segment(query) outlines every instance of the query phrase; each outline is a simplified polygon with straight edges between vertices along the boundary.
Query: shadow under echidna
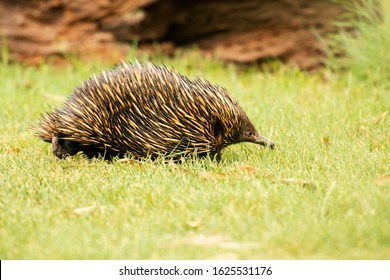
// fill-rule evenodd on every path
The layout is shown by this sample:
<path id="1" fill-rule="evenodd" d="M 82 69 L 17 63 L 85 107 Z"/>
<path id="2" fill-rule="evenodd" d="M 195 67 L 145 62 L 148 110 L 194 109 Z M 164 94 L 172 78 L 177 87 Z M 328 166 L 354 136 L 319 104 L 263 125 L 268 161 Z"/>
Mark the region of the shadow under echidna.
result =
<path id="1" fill-rule="evenodd" d="M 157 66 L 150 63 L 123 64 L 113 69 L 92 77 L 77 87 L 62 107 L 58 108 L 42 117 L 40 125 L 34 128 L 37 136 L 46 142 L 52 143 L 53 154 L 60 158 L 75 154 L 81 151 L 89 157 L 102 156 L 107 159 L 117 156 L 121 157 L 127 154 L 138 159 L 162 156 L 176 160 L 184 156 L 196 155 L 200 157 L 209 156 L 220 160 L 223 149 L 232 144 L 243 142 L 250 142 L 274 148 L 275 144 L 261 136 L 240 106 L 224 88 L 199 78 L 190 79 L 164 66 Z"/>

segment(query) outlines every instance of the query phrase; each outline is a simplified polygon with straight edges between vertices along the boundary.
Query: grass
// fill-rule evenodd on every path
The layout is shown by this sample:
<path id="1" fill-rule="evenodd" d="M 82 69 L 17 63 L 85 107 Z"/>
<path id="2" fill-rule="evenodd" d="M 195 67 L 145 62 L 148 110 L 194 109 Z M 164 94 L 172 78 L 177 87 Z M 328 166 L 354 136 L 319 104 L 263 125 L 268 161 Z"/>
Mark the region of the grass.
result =
<path id="1" fill-rule="evenodd" d="M 386 71 L 372 82 L 360 74 L 361 68 L 346 63 L 342 69 L 329 68 L 313 74 L 278 65 L 273 72 L 259 72 L 254 69 L 239 71 L 234 67 L 200 57 L 196 52 L 188 52 L 173 58 L 160 57 L 153 60 L 157 63 L 163 62 L 190 76 L 199 75 L 211 81 L 225 86 L 240 103 L 262 134 L 277 144 L 276 150 L 272 151 L 250 144 L 235 145 L 226 150 L 220 163 L 209 160 L 189 161 L 180 165 L 157 162 L 107 162 L 99 160 L 89 160 L 80 155 L 60 161 L 51 154 L 51 147 L 33 136 L 30 126 L 35 125 L 40 114 L 62 103 L 77 85 L 93 73 L 112 66 L 99 61 L 85 62 L 75 59 L 60 67 L 48 64 L 37 67 L 4 63 L 0 64 L 0 259 L 321 259 L 390 259 L 390 136 L 389 119 L 390 97 Z M 128 58 L 133 61 L 133 53 Z"/>

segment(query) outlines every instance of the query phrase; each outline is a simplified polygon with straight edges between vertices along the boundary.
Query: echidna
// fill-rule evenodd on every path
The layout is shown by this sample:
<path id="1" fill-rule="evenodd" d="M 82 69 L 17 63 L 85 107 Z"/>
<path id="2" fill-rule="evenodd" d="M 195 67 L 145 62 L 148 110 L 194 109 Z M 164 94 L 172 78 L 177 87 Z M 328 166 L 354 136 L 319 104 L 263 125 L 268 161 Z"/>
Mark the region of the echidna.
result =
<path id="1" fill-rule="evenodd" d="M 199 78 L 190 79 L 164 66 L 157 66 L 150 63 L 123 64 L 111 70 L 106 71 L 98 76 L 93 76 L 79 86 L 61 108 L 57 108 L 43 117 L 39 126 L 35 128 L 37 136 L 46 142 L 51 142 L 54 155 L 63 158 L 81 151 L 91 158 L 100 155 L 107 158 L 129 154 L 135 158 L 156 157 L 162 155 L 169 158 L 178 159 L 183 156 L 196 154 L 201 157 L 208 155 L 220 159 L 222 150 L 229 145 L 241 142 L 250 142 L 274 148 L 274 143 L 262 137 L 257 131 L 240 106 L 224 88 Z"/>

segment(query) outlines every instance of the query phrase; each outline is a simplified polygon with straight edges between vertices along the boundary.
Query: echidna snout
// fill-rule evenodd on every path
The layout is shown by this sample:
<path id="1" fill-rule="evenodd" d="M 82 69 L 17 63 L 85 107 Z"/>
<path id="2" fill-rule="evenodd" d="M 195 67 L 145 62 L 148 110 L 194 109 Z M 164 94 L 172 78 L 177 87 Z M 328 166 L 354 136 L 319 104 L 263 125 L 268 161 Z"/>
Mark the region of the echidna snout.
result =
<path id="1" fill-rule="evenodd" d="M 254 138 L 253 144 L 254 143 L 264 146 L 271 148 L 269 149 L 273 149 L 275 148 L 275 144 L 271 141 L 265 138 L 259 134 Z"/>
<path id="2" fill-rule="evenodd" d="M 261 146 L 270 147 L 268 148 L 273 149 L 275 148 L 275 144 L 271 141 L 267 139 L 262 136 L 256 131 L 254 132 L 248 132 L 248 133 L 245 140 L 241 141 L 244 142 L 250 142 L 261 145 Z"/>
<path id="3" fill-rule="evenodd" d="M 246 119 L 246 123 L 244 124 L 239 136 L 238 142 L 249 142 L 257 144 L 263 146 L 271 148 L 269 149 L 273 149 L 275 148 L 275 144 L 271 141 L 265 138 L 257 131 L 253 125 L 249 120 L 250 119 Z"/>
<path id="4" fill-rule="evenodd" d="M 271 141 L 263 137 L 260 138 L 262 139 L 259 139 L 257 143 L 261 145 L 270 147 L 270 149 L 274 149 L 275 148 L 275 144 Z"/>

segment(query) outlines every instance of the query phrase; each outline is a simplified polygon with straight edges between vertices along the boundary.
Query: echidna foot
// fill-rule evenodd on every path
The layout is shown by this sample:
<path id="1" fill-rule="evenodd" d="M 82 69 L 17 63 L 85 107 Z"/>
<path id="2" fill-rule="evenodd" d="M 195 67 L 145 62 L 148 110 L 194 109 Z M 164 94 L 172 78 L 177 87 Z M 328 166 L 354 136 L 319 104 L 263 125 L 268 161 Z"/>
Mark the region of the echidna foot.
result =
<path id="1" fill-rule="evenodd" d="M 66 158 L 64 157 L 75 155 L 79 150 L 79 145 L 71 141 L 67 140 L 61 139 L 57 136 L 52 135 L 52 151 L 54 155 L 61 159 Z"/>

